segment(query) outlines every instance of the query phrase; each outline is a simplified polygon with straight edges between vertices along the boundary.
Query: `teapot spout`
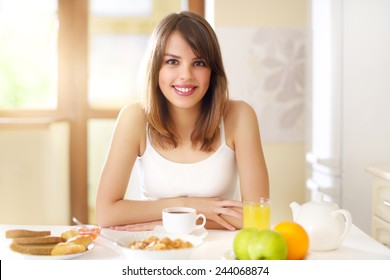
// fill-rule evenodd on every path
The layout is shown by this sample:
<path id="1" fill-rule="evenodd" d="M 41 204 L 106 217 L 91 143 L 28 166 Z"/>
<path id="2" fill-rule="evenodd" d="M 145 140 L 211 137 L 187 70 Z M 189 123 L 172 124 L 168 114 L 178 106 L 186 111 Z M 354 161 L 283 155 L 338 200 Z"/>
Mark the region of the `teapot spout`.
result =
<path id="1" fill-rule="evenodd" d="M 291 204 L 290 202 L 290 207 L 292 210 L 293 220 L 296 222 L 298 215 L 300 211 L 301 205 L 300 205 L 296 202 L 292 202 Z"/>

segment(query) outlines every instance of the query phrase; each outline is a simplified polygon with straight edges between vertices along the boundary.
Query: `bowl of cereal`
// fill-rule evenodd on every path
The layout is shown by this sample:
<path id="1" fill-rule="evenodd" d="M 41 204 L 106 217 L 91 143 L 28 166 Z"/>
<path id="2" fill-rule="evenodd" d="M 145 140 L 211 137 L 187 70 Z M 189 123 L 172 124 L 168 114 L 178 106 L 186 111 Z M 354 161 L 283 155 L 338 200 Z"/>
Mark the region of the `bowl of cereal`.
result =
<path id="1" fill-rule="evenodd" d="M 122 250 L 127 259 L 146 260 L 180 260 L 189 259 L 194 250 L 203 243 L 203 239 L 199 237 L 191 235 L 165 233 L 147 232 L 129 232 L 129 233 L 121 237 L 117 240 L 120 245 L 118 245 Z"/>

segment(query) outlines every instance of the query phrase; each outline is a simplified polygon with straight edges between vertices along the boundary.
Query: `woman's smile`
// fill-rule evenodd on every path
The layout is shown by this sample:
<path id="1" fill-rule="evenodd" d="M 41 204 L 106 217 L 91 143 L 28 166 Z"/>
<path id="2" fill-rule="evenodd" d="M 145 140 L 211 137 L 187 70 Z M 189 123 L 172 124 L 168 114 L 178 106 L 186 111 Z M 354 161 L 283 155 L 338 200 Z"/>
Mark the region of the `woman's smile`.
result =
<path id="1" fill-rule="evenodd" d="M 191 95 L 195 92 L 197 88 L 196 86 L 184 85 L 174 85 L 173 87 L 178 95 L 183 96 L 189 96 Z"/>

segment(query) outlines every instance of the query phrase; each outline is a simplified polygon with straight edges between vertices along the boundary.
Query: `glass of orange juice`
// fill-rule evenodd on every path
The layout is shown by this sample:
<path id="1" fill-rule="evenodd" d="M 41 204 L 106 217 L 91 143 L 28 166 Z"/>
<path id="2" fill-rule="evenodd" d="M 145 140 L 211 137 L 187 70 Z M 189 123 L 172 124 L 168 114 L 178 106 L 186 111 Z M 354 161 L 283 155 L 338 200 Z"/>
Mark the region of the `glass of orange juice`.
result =
<path id="1" fill-rule="evenodd" d="M 270 198 L 260 198 L 260 201 L 244 201 L 243 212 L 243 228 L 255 228 L 259 230 L 270 229 L 271 211 L 270 202 Z"/>

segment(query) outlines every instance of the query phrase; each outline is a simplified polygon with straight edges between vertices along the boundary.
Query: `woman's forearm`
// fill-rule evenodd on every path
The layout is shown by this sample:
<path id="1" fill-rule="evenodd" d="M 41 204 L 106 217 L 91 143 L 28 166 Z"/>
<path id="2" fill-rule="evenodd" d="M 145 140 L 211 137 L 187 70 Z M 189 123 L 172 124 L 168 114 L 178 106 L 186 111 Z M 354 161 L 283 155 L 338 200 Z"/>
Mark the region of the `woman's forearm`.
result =
<path id="1" fill-rule="evenodd" d="M 96 210 L 96 215 L 99 226 L 108 227 L 118 225 L 122 225 L 142 223 L 161 220 L 161 213 L 164 208 L 175 206 L 184 206 L 182 198 L 176 198 L 164 199 L 152 201 L 130 200 L 120 200 L 111 204 L 99 205 Z"/>
<path id="2" fill-rule="evenodd" d="M 201 198 L 179 197 L 177 198 L 162 199 L 152 201 L 130 200 L 121 200 L 111 203 L 106 202 L 97 205 L 96 213 L 98 224 L 103 227 L 144 223 L 161 220 L 162 216 L 162 209 L 169 207 L 178 207 L 182 206 L 195 208 L 198 213 L 202 213 L 207 217 L 206 228 L 215 229 L 228 229 L 230 224 L 233 228 L 230 230 L 242 228 L 242 207 L 234 207 L 235 204 L 240 206 L 241 202 L 235 201 L 226 201 L 213 198 Z"/>

